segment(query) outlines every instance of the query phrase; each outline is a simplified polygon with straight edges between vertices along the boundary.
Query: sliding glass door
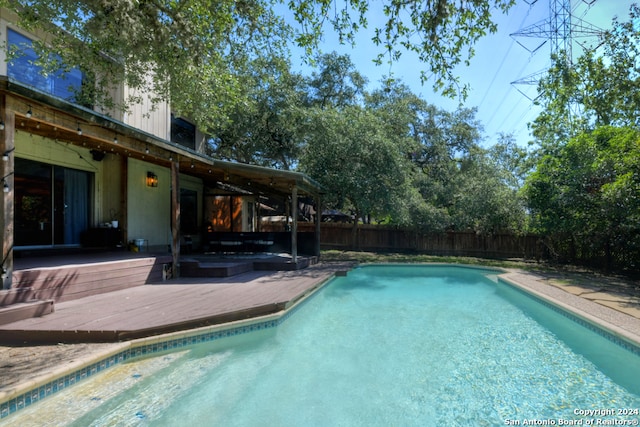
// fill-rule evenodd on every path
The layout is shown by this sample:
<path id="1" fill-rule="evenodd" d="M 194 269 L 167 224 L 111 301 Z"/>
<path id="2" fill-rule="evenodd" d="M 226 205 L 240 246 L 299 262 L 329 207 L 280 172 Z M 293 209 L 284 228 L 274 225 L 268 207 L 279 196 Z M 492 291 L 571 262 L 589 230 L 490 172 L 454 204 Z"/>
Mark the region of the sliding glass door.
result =
<path id="1" fill-rule="evenodd" d="M 76 245 L 80 245 L 80 234 L 88 229 L 89 225 L 92 173 L 28 160 L 16 158 L 15 163 L 15 243 L 16 247 L 26 247 Z"/>

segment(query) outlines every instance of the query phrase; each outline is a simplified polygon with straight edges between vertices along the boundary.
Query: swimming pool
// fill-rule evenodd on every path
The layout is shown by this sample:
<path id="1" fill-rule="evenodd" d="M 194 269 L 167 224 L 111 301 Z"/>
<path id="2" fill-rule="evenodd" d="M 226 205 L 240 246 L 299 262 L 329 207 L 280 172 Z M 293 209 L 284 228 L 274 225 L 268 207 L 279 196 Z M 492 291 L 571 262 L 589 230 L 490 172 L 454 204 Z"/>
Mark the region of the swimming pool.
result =
<path id="1" fill-rule="evenodd" d="M 497 282 L 494 271 L 446 266 L 367 266 L 350 271 L 347 277 L 335 278 L 279 326 L 224 338 L 171 353 L 125 363 L 12 416 L 11 420 L 27 426 L 30 420 L 49 420 L 59 426 L 61 419 L 72 420 L 71 425 L 316 426 L 382 426 L 521 425 L 532 422 L 559 425 L 565 422 L 636 422 L 640 417 L 640 356 L 558 312 L 505 283 Z"/>

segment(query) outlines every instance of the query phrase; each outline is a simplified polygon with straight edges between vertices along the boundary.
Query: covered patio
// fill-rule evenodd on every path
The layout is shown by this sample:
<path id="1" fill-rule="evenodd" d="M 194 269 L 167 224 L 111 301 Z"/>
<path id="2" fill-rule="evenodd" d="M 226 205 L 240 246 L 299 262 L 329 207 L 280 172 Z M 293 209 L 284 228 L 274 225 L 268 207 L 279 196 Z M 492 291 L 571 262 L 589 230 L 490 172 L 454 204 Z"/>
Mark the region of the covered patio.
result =
<path id="1" fill-rule="evenodd" d="M 168 256 L 171 260 L 170 276 L 180 277 L 181 253 L 286 252 L 296 266 L 301 250 L 308 256 L 319 256 L 320 219 L 317 214 L 313 219 L 316 224 L 315 233 L 298 233 L 299 202 L 302 198 L 320 207 L 322 189 L 313 179 L 301 173 L 218 160 L 207 156 L 203 147 L 192 149 L 177 143 L 162 139 L 95 111 L 72 104 L 20 84 L 5 77 L 0 79 L 0 150 L 4 155 L 0 165 L 4 190 L 1 204 L 3 245 L 2 262 L 3 290 L 14 289 L 14 258 L 25 258 L 45 254 L 52 255 L 90 250 L 95 257 L 129 249 Z M 118 176 L 105 174 L 96 185 L 100 192 L 117 194 L 115 202 L 97 200 L 91 211 L 87 229 L 82 231 L 81 244 L 58 244 L 54 233 L 50 243 L 34 245 L 16 243 L 16 187 L 25 186 L 16 165 L 16 157 L 22 157 L 15 143 L 17 135 L 58 147 L 68 156 L 83 157 L 85 151 L 91 153 L 92 159 L 82 158 L 84 162 L 101 166 L 107 161 L 117 166 Z M 130 230 L 135 224 L 144 226 L 149 213 L 139 209 L 145 205 L 133 194 L 132 182 L 137 186 L 139 170 L 148 169 L 141 184 L 153 192 L 153 187 L 167 188 L 170 207 L 170 237 L 167 245 L 148 244 L 154 233 L 167 234 L 165 229 L 148 229 L 146 237 Z M 260 230 L 261 205 L 272 200 L 277 200 L 289 219 L 282 229 Z M 197 180 L 202 189 L 191 199 L 181 180 Z M 108 210 L 119 212 L 115 225 L 103 222 Z M 46 232 L 49 223 L 41 221 L 40 228 Z M 234 202 L 244 199 L 244 206 L 239 208 Z M 237 209 L 243 209 L 241 220 L 238 215 Z M 222 222 L 213 224 L 213 216 Z M 225 206 L 209 201 L 226 202 Z M 94 197 L 105 197 L 95 191 Z M 204 211 L 213 207 L 214 213 Z"/>

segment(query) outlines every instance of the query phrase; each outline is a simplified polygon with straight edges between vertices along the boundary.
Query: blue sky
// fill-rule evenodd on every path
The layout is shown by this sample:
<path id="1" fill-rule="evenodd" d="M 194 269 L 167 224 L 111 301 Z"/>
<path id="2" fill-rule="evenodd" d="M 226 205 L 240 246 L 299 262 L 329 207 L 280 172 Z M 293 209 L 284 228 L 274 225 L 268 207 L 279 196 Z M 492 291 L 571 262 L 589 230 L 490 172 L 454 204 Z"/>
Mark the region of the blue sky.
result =
<path id="1" fill-rule="evenodd" d="M 528 0 L 531 6 L 523 0 L 518 0 L 518 4 L 511 9 L 507 15 L 496 12 L 494 18 L 498 24 L 498 32 L 481 39 L 475 47 L 476 53 L 469 67 L 460 67 L 457 71 L 462 83 L 468 83 L 472 87 L 464 106 L 478 108 L 477 117 L 484 127 L 485 140 L 482 145 L 489 146 L 497 142 L 498 133 L 512 133 L 520 145 L 526 145 L 530 138 L 527 124 L 537 116 L 539 110 L 529 98 L 536 98 L 535 85 L 514 85 L 513 82 L 544 70 L 550 65 L 550 43 L 542 38 L 514 37 L 509 36 L 529 26 L 549 18 L 549 0 Z M 339 45 L 331 32 L 327 34 L 322 48 L 325 53 L 333 51 L 350 56 L 357 69 L 369 79 L 369 90 L 379 87 L 381 79 L 391 72 L 395 78 L 400 79 L 425 100 L 448 110 L 454 110 L 460 101 L 444 98 L 434 93 L 429 82 L 422 85 L 420 81 L 420 70 L 426 67 L 411 55 L 404 55 L 399 62 L 389 65 L 376 66 L 372 62 L 379 50 L 370 40 L 374 29 L 370 28 L 358 36 L 355 47 Z M 633 0 L 595 0 L 592 5 L 587 4 L 593 0 L 571 0 L 573 16 L 603 29 L 610 28 L 613 17 L 617 15 L 620 21 L 628 21 L 628 12 Z M 595 43 L 596 39 L 576 38 L 581 43 Z M 580 51 L 579 44 L 573 43 L 574 55 Z M 369 18 L 371 28 L 376 19 Z M 294 68 L 298 63 L 292 58 Z M 375 9 L 370 12 L 375 18 Z M 305 74 L 309 71 L 302 69 Z"/>

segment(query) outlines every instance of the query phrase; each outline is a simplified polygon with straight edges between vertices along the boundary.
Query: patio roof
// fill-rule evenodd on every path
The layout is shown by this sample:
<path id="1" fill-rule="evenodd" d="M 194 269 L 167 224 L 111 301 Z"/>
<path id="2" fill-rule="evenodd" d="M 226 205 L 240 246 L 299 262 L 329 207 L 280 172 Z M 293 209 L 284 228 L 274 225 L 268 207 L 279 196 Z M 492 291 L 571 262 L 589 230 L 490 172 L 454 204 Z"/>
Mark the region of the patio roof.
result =
<path id="1" fill-rule="evenodd" d="M 55 139 L 110 155 L 120 155 L 171 168 L 172 162 L 178 162 L 181 173 L 201 178 L 207 185 L 214 186 L 217 182 L 231 184 L 251 193 L 277 194 L 290 195 L 294 186 L 299 194 L 316 195 L 324 193 L 320 184 L 305 174 L 298 172 L 272 169 L 266 167 L 219 160 L 205 155 L 188 148 L 140 130 L 93 110 L 79 106 L 24 85 L 8 77 L 0 77 L 0 91 L 8 93 L 16 97 L 14 104 L 16 131 L 23 132 Z M 23 101 L 24 108 L 17 107 Z M 26 115 L 29 109 L 32 116 Z"/>

